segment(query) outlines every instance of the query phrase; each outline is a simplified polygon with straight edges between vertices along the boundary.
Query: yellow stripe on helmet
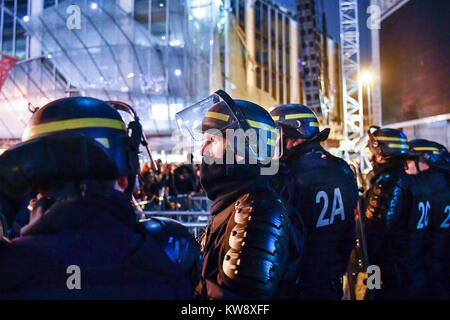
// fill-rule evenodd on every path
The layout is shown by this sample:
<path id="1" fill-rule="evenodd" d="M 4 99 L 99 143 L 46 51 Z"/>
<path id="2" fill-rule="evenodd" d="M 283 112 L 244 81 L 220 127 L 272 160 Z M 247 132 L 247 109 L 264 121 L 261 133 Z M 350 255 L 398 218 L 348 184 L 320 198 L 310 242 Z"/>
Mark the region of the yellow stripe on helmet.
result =
<path id="1" fill-rule="evenodd" d="M 278 121 L 280 118 L 280 116 L 272 116 L 272 117 L 274 121 Z"/>
<path id="2" fill-rule="evenodd" d="M 390 148 L 403 149 L 409 149 L 408 145 L 406 144 L 388 144 L 389 149 Z"/>
<path id="3" fill-rule="evenodd" d="M 225 122 L 229 120 L 229 115 L 221 113 L 210 111 L 208 111 L 205 117 L 208 117 L 220 120 L 225 121 Z"/>
<path id="4" fill-rule="evenodd" d="M 307 118 L 316 118 L 314 114 L 310 113 L 298 113 L 296 114 L 286 114 L 285 117 L 286 120 L 294 119 Z"/>
<path id="5" fill-rule="evenodd" d="M 375 136 L 374 139 L 380 141 L 395 141 L 406 142 L 409 141 L 405 138 L 394 137 L 380 136 Z"/>
<path id="6" fill-rule="evenodd" d="M 265 123 L 247 119 L 248 124 L 252 127 L 255 128 L 268 130 L 274 132 L 272 133 L 277 133 L 276 128 L 273 127 Z"/>
<path id="7" fill-rule="evenodd" d="M 125 125 L 123 121 L 115 119 L 105 118 L 77 118 L 75 119 L 61 120 L 49 122 L 32 126 L 26 128 L 22 137 L 22 140 L 27 140 L 33 137 L 38 135 L 67 130 L 87 128 L 108 128 L 121 130 L 125 130 Z"/>
<path id="8" fill-rule="evenodd" d="M 310 122 L 309 125 L 313 127 L 319 127 L 319 126 L 318 122 Z"/>
<path id="9" fill-rule="evenodd" d="M 414 147 L 413 150 L 418 151 L 433 151 L 434 154 L 439 154 L 439 149 L 434 147 Z"/>

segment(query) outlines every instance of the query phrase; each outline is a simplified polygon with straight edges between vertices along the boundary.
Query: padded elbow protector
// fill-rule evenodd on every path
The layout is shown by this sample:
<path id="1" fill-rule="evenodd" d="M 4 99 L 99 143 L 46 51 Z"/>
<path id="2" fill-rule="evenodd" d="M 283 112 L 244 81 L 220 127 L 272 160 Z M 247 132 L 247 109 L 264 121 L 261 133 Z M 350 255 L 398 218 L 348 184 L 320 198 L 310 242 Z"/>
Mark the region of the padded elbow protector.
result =
<path id="1" fill-rule="evenodd" d="M 376 224 L 385 228 L 389 229 L 400 216 L 405 204 L 404 188 L 403 183 L 400 179 L 396 179 L 390 175 L 387 174 L 377 179 L 376 183 L 369 192 L 366 202 L 367 202 L 365 213 L 367 221 L 367 225 Z"/>
<path id="2" fill-rule="evenodd" d="M 271 297 L 278 285 L 283 273 L 288 254 L 289 236 L 289 227 L 287 210 L 282 202 L 271 193 L 251 192 L 243 195 L 235 202 L 235 211 L 229 221 L 220 256 L 223 260 L 221 264 L 224 281 L 226 285 L 240 294 L 246 296 L 258 298 L 267 298 Z"/>

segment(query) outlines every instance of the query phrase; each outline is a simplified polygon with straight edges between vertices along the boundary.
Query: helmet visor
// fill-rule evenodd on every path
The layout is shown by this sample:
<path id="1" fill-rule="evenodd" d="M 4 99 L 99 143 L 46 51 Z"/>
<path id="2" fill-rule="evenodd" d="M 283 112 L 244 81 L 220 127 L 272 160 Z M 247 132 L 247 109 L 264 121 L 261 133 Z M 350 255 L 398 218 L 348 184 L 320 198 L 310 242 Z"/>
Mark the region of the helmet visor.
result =
<path id="1" fill-rule="evenodd" d="M 282 154 L 282 134 L 272 125 L 262 122 L 256 118 L 251 118 L 241 106 L 237 104 L 229 97 L 219 91 L 177 113 L 176 118 L 177 122 L 182 134 L 193 139 L 194 145 L 194 152 L 198 150 L 200 145 L 204 146 L 206 142 L 212 139 L 219 145 L 225 145 L 226 141 L 227 150 L 231 151 L 247 160 L 251 161 L 268 161 L 272 159 L 279 159 Z M 213 152 L 213 154 L 218 154 L 218 152 Z"/>
<path id="2" fill-rule="evenodd" d="M 203 136 L 206 131 L 210 130 L 212 131 L 217 130 L 222 132 L 226 129 L 232 127 L 238 127 L 238 121 L 227 102 L 222 99 L 216 92 L 206 98 L 190 106 L 176 114 L 176 120 L 181 132 L 185 135 L 191 136 L 194 140 L 199 141 L 203 140 Z"/>
<path id="3" fill-rule="evenodd" d="M 283 126 L 277 126 L 276 129 L 276 133 L 274 136 L 274 132 L 271 131 L 271 137 L 275 136 L 276 137 L 274 146 L 273 144 L 272 146 L 272 160 L 280 160 L 282 157 L 284 152 L 284 148 L 285 134 Z M 270 141 L 268 145 L 271 145 Z"/>

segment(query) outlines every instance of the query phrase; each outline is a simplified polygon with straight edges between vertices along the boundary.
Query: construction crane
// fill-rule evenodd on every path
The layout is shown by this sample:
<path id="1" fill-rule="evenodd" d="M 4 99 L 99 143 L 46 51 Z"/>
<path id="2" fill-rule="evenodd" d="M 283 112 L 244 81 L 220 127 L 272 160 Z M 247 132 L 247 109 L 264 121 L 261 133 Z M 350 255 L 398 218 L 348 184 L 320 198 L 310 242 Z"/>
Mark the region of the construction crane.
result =
<path id="1" fill-rule="evenodd" d="M 362 98 L 362 84 L 359 80 L 360 72 L 360 50 L 359 37 L 358 14 L 358 7 L 357 0 L 340 0 L 339 4 L 340 24 L 341 55 L 342 75 L 342 83 L 344 139 L 341 143 L 341 149 L 343 149 L 346 160 L 353 160 L 359 158 L 358 164 L 361 172 L 366 172 L 366 167 L 371 165 L 362 153 L 362 148 L 356 149 L 356 143 L 362 139 L 364 135 L 364 128 Z"/>
<path id="2" fill-rule="evenodd" d="M 344 138 L 340 147 L 347 161 L 356 160 L 356 164 L 360 166 L 360 171 L 365 173 L 370 167 L 370 163 L 362 153 L 362 148 L 357 148 L 357 142 L 361 141 L 364 135 L 363 111 L 362 102 L 362 85 L 359 80 L 360 68 L 360 54 L 357 0 L 339 0 L 341 50 L 343 113 L 343 134 Z M 322 37 L 318 30 L 315 19 L 315 0 L 297 0 L 298 23 L 301 36 L 301 49 L 300 53 L 301 63 L 301 73 L 304 95 L 303 99 L 320 117 L 323 124 L 328 125 L 328 116 L 332 103 L 327 95 L 329 90 L 327 46 L 327 30 L 324 6 L 324 1 L 322 1 Z M 321 53 L 320 38 L 323 42 Z"/>
<path id="3" fill-rule="evenodd" d="M 344 139 L 341 145 L 344 155 L 347 160 L 355 160 L 359 167 L 360 172 L 364 174 L 371 170 L 371 165 L 369 159 L 363 153 L 366 137 L 364 128 L 363 113 L 363 108 L 362 83 L 360 80 L 360 54 L 358 14 L 358 0 L 339 0 L 340 26 L 341 54 L 342 76 L 343 117 L 344 123 Z M 377 7 L 381 18 L 386 14 L 393 11 L 408 2 L 410 0 L 371 0 L 371 5 Z M 379 71 L 379 59 L 378 63 L 374 63 L 374 72 L 378 82 L 380 78 Z M 372 37 L 378 37 L 378 30 L 374 29 L 372 32 Z M 377 99 L 377 108 L 381 110 L 381 102 Z M 378 53 L 372 57 L 376 61 L 375 56 L 379 58 L 379 47 L 377 47 Z M 369 114 L 369 119 L 374 117 Z"/>
<path id="4" fill-rule="evenodd" d="M 343 139 L 339 148 L 343 153 L 346 160 L 351 161 L 358 166 L 361 173 L 366 175 L 372 168 L 369 159 L 364 153 L 366 142 L 363 108 L 363 85 L 360 79 L 360 52 L 359 31 L 358 0 L 339 0 L 341 73 L 343 117 Z M 324 6 L 324 1 L 322 0 L 322 33 L 323 51 L 320 50 L 320 35 L 315 22 L 315 0 L 297 0 L 297 12 L 299 29 L 301 34 L 301 76 L 303 83 L 304 101 L 319 115 L 323 124 L 327 125 L 329 111 L 332 109 L 333 103 L 327 96 L 329 92 L 327 45 L 327 30 Z M 410 0 L 371 0 L 371 5 L 378 7 L 381 15 L 391 11 Z M 379 82 L 379 66 L 375 65 L 374 72 Z M 381 109 L 379 101 L 376 108 Z M 372 36 L 378 30 L 372 30 Z M 369 115 L 369 119 L 374 118 Z"/>

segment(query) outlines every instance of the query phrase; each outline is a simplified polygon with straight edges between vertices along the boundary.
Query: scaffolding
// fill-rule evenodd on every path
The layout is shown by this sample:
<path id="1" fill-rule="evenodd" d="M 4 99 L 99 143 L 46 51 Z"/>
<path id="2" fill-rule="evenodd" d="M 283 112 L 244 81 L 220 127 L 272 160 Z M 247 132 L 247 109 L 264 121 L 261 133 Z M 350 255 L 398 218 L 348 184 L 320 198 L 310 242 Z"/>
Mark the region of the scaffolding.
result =
<path id="1" fill-rule="evenodd" d="M 361 151 L 355 151 L 355 144 L 363 138 L 364 132 L 362 96 L 362 84 L 359 80 L 360 70 L 360 54 L 357 0 L 340 0 L 339 6 L 340 10 L 340 28 L 341 50 L 342 77 L 344 132 L 344 140 L 341 146 L 344 151 L 344 155 L 347 160 L 352 160 L 359 157 L 360 170 L 364 173 L 367 162 Z"/>

